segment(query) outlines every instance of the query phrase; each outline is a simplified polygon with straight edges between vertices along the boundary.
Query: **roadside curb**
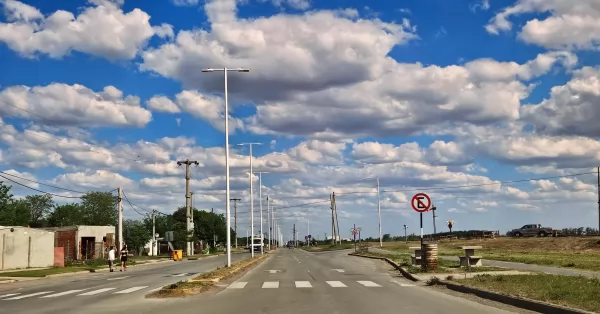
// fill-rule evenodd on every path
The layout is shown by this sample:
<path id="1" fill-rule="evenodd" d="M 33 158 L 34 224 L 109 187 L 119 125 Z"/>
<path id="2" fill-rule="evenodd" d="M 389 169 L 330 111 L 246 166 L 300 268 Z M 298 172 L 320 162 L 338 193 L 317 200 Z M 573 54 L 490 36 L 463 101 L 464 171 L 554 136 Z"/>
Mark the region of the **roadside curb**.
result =
<path id="1" fill-rule="evenodd" d="M 17 280 L 11 279 L 7 280 L 0 280 L 0 284 L 5 284 L 17 282 Z"/>
<path id="2" fill-rule="evenodd" d="M 451 290 L 464 293 L 473 294 L 479 297 L 490 300 L 506 304 L 540 313 L 553 314 L 593 314 L 594 312 L 586 311 L 553 304 L 526 298 L 512 296 L 466 286 L 446 281 L 439 281 L 439 284 L 444 286 Z"/>
<path id="3" fill-rule="evenodd" d="M 82 271 L 72 272 L 57 274 L 48 275 L 43 277 L 39 277 L 40 279 L 43 278 L 49 278 L 66 276 L 79 274 L 88 273 L 104 272 L 109 271 L 109 267 L 102 267 L 104 268 L 96 269 L 91 269 Z M 133 265 L 128 265 L 127 268 L 134 267 L 145 266 L 157 264 L 164 263 L 171 261 L 172 260 L 162 260 L 160 261 L 148 263 L 144 263 Z"/>
<path id="4" fill-rule="evenodd" d="M 420 281 L 420 280 L 415 277 L 406 270 L 396 263 L 388 258 L 378 257 L 366 256 L 354 253 L 351 253 L 347 255 L 373 259 L 384 260 L 391 265 L 396 269 L 400 271 L 403 276 L 408 279 L 415 282 Z"/>

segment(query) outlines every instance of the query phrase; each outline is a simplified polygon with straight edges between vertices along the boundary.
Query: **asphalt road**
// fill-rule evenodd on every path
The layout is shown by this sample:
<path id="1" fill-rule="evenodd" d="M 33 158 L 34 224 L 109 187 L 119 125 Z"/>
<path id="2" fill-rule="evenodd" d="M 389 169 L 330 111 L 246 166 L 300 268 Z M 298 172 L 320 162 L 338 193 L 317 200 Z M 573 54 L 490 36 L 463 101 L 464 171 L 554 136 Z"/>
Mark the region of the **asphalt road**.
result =
<path id="1" fill-rule="evenodd" d="M 348 256 L 348 251 L 309 253 L 302 250 L 279 249 L 260 265 L 229 285 L 220 292 L 181 299 L 157 300 L 148 300 L 145 305 L 127 309 L 127 313 L 158 313 L 176 309 L 177 313 L 185 314 L 198 313 L 199 309 L 204 313 L 275 313 L 279 314 L 322 313 L 355 313 L 359 314 L 372 313 L 384 314 L 411 313 L 459 313 L 463 314 L 500 313 L 513 313 L 439 292 L 429 288 L 416 285 L 383 269 L 380 261 Z"/>
<path id="2" fill-rule="evenodd" d="M 55 314 L 98 313 L 119 313 L 125 308 L 135 308 L 139 305 L 146 305 L 144 295 L 151 291 L 172 283 L 185 279 L 194 277 L 198 274 L 224 266 L 226 262 L 226 256 L 221 256 L 202 258 L 197 260 L 171 261 L 147 265 L 141 265 L 129 268 L 124 272 L 103 272 L 56 277 L 37 280 L 0 285 L 0 313 L 23 313 L 34 314 L 51 313 Z M 250 257 L 248 253 L 232 254 L 232 263 Z"/>

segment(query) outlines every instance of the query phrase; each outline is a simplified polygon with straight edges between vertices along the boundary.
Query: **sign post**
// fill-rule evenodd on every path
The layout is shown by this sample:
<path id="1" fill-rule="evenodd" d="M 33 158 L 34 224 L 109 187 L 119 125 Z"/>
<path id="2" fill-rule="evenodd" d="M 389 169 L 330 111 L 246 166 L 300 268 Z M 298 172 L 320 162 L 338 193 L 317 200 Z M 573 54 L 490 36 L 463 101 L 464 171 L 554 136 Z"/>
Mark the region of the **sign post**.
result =
<path id="1" fill-rule="evenodd" d="M 411 204 L 414 210 L 420 214 L 420 245 L 423 253 L 423 212 L 428 211 L 431 206 L 431 199 L 427 194 L 423 193 L 418 193 L 413 196 L 411 200 Z M 422 258 L 422 264 L 424 261 Z"/>

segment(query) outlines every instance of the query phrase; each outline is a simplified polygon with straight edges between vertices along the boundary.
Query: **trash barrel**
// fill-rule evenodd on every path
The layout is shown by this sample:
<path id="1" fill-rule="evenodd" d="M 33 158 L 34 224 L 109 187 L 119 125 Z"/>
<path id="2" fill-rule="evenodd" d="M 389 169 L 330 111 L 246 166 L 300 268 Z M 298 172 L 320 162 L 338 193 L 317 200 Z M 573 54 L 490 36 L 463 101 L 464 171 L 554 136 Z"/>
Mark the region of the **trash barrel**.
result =
<path id="1" fill-rule="evenodd" d="M 172 256 L 174 261 L 181 261 L 183 256 L 182 251 L 183 250 L 173 250 L 172 252 L 173 256 Z"/>

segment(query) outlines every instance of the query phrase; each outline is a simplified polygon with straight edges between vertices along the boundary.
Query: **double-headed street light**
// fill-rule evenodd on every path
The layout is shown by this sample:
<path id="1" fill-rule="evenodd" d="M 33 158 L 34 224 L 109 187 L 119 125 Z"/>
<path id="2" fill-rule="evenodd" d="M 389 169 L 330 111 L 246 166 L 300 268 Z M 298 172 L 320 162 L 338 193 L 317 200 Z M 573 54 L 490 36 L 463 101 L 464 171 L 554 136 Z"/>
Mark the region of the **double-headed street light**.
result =
<path id="1" fill-rule="evenodd" d="M 237 144 L 237 146 L 243 146 L 247 145 L 249 146 L 250 168 L 250 198 L 251 226 L 251 235 L 252 239 L 251 244 L 251 257 L 254 257 L 254 226 L 253 205 L 254 205 L 253 200 L 253 177 L 252 156 L 252 146 L 255 145 L 262 145 L 262 143 L 240 143 L 242 144 Z"/>
<path id="2" fill-rule="evenodd" d="M 201 70 L 204 72 L 224 72 L 224 95 L 225 113 L 224 111 L 225 119 L 225 156 L 226 178 L 226 226 L 227 258 L 227 267 L 231 267 L 231 235 L 230 228 L 231 230 L 230 207 L 230 189 L 229 160 L 229 128 L 228 101 L 228 84 L 227 75 L 229 71 L 236 72 L 248 72 L 251 70 L 240 68 L 234 69 L 222 68 L 218 69 L 209 68 Z"/>

